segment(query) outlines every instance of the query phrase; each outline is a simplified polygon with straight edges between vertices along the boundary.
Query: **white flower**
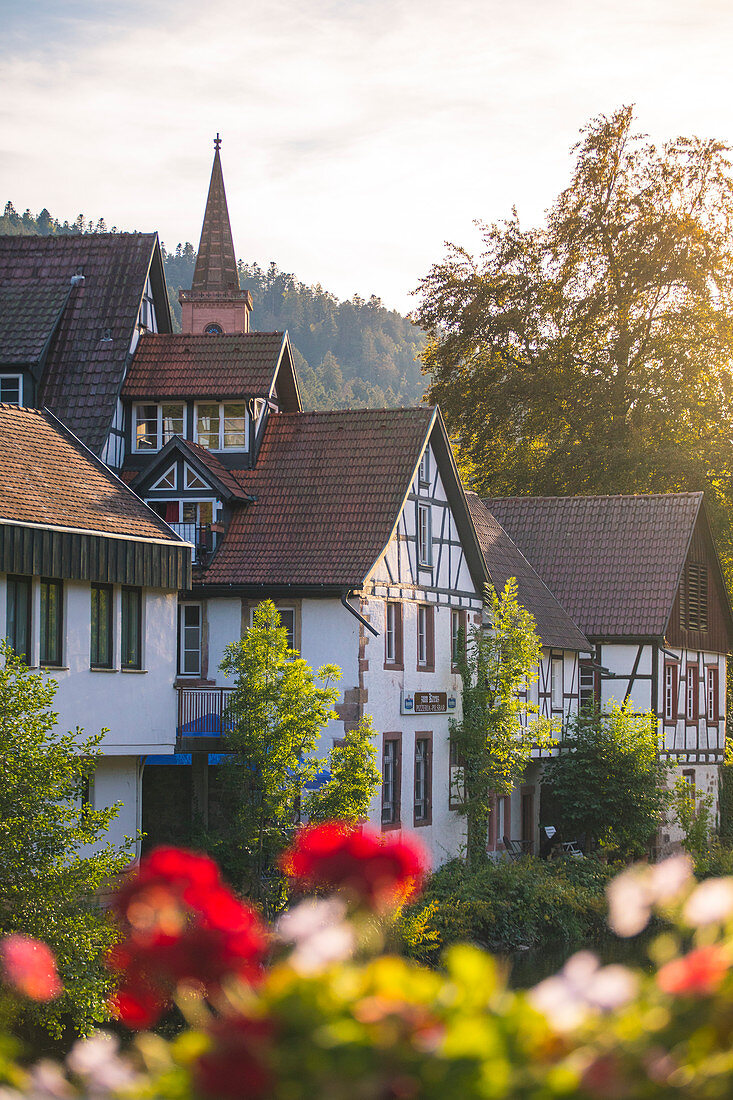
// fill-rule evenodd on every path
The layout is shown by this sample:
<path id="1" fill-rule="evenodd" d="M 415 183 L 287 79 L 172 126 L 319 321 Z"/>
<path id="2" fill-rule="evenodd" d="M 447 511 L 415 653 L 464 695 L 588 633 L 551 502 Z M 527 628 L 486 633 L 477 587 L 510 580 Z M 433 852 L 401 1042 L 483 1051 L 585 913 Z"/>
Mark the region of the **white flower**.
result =
<path id="1" fill-rule="evenodd" d="M 693 862 L 690 856 L 684 852 L 666 859 L 650 868 L 650 891 L 654 902 L 665 902 L 675 899 L 693 880 Z"/>
<path id="2" fill-rule="evenodd" d="M 603 1011 L 609 1011 L 623 1006 L 633 1000 L 638 990 L 638 978 L 630 969 L 618 964 L 613 964 L 602 968 L 595 974 L 586 995 L 590 1003 Z"/>
<path id="3" fill-rule="evenodd" d="M 136 1076 L 131 1066 L 118 1055 L 119 1043 L 117 1038 L 110 1033 L 99 1031 L 89 1038 L 77 1041 L 66 1059 L 67 1066 L 72 1072 L 82 1079 L 91 1092 L 112 1092 L 132 1083 Z"/>
<path id="4" fill-rule="evenodd" d="M 699 884 L 688 899 L 683 910 L 683 915 L 688 924 L 694 927 L 704 926 L 709 924 L 725 922 L 733 913 L 733 877 L 707 879 Z"/>
<path id="5" fill-rule="evenodd" d="M 588 1006 L 572 987 L 558 974 L 541 982 L 529 991 L 528 998 L 535 1009 L 545 1015 L 555 1029 L 560 1032 L 571 1031 L 580 1025 L 588 1014 Z"/>
<path id="6" fill-rule="evenodd" d="M 609 907 L 609 925 L 616 934 L 623 937 L 630 937 L 638 934 L 645 928 L 649 920 L 651 909 L 651 898 L 649 868 L 637 865 L 621 873 L 608 884 L 606 891 Z"/>
<path id="7" fill-rule="evenodd" d="M 581 951 L 572 956 L 558 974 L 538 984 L 529 994 L 529 999 L 535 1008 L 546 1016 L 557 1031 L 572 1031 L 584 1021 L 591 1011 L 608 1011 L 622 1006 L 632 1000 L 638 989 L 638 980 L 632 972 L 620 965 L 612 965 L 601 968 L 598 958 L 591 952 Z"/>
<path id="8" fill-rule="evenodd" d="M 31 1068 L 30 1075 L 30 1086 L 25 1094 L 26 1100 L 62 1100 L 74 1094 L 59 1064 L 49 1059 L 42 1059 Z"/>
<path id="9" fill-rule="evenodd" d="M 352 956 L 355 946 L 355 936 L 352 927 L 345 920 L 346 906 L 340 898 L 307 899 L 284 914 L 277 923 L 276 930 L 283 941 L 296 944 L 289 961 L 298 972 L 304 974 L 317 973 L 333 962 L 342 961 Z"/>

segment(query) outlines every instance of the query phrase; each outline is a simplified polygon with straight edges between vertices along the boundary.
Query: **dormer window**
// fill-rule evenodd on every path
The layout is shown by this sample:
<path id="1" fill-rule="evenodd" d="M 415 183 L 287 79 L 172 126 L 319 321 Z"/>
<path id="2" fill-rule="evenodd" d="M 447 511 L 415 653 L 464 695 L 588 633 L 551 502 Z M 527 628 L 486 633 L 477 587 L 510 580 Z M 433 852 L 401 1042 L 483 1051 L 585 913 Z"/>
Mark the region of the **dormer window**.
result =
<path id="1" fill-rule="evenodd" d="M 0 377 L 0 402 L 17 405 L 22 405 L 22 375 L 7 375 Z"/>
<path id="2" fill-rule="evenodd" d="M 133 406 L 133 447 L 136 452 L 160 450 L 175 435 L 184 435 L 184 406 L 180 404 L 141 404 Z"/>
<path id="3" fill-rule="evenodd" d="M 212 451 L 231 450 L 246 450 L 248 446 L 248 424 L 247 409 L 244 403 L 202 403 L 196 405 L 196 443 Z"/>

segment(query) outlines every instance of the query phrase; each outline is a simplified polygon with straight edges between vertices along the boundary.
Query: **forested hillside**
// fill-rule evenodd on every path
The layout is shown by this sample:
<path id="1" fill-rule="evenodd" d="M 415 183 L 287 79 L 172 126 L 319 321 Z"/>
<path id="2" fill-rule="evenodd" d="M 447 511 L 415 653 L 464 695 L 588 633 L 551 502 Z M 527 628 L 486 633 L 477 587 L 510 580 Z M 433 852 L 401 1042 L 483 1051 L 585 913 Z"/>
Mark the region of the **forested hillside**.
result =
<path id="1" fill-rule="evenodd" d="M 289 330 L 305 408 L 312 409 L 419 404 L 426 386 L 418 358 L 425 341 L 424 334 L 403 315 L 385 308 L 378 297 L 341 301 L 318 285 L 308 286 L 271 263 L 267 269 L 240 262 L 240 281 L 253 294 L 252 328 L 262 331 Z M 27 210 L 21 216 L 8 201 L 0 221 L 0 233 L 49 235 L 109 231 L 103 219 L 95 223 L 80 214 L 73 223 L 58 221 L 45 209 L 35 217 Z M 176 329 L 181 321 L 177 290 L 191 288 L 196 252 L 188 242 L 171 252 L 163 248 L 170 300 Z"/>

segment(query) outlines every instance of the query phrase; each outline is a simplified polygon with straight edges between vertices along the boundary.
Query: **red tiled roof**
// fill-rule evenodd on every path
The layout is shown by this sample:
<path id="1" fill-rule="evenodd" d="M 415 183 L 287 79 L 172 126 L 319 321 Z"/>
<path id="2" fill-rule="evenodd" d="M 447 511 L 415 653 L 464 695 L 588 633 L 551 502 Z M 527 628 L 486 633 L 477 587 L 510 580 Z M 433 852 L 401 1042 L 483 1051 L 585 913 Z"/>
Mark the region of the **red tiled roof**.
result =
<path id="1" fill-rule="evenodd" d="M 42 287 L 51 296 L 71 291 L 48 351 L 39 402 L 47 406 L 97 454 L 103 444 L 113 418 L 120 385 L 157 236 L 129 233 L 58 236 L 0 237 L 0 292 L 10 294 L 27 291 L 34 298 Z M 71 277 L 82 271 L 85 284 L 71 289 Z M 11 349 L 19 338 L 7 335 Z M 28 325 L 23 321 L 23 332 L 27 334 Z M 4 355 L 0 345 L 0 362 Z"/>
<path id="2" fill-rule="evenodd" d="M 512 538 L 571 617 L 589 637 L 663 637 L 689 544 L 702 502 L 702 492 L 657 495 L 547 498 L 484 498 L 485 505 Z"/>
<path id="3" fill-rule="evenodd" d="M 246 491 L 257 497 L 256 502 L 240 508 L 233 517 L 225 537 L 203 579 L 205 584 L 360 586 L 390 539 L 434 415 L 433 408 L 343 411 L 270 415 L 255 470 L 234 474 Z"/>
<path id="4" fill-rule="evenodd" d="M 280 332 L 269 333 L 251 332 L 237 335 L 144 335 L 139 342 L 122 390 L 122 397 L 133 400 L 195 397 L 203 399 L 218 399 L 269 395 L 287 336 Z"/>
<path id="5" fill-rule="evenodd" d="M 148 509 L 131 490 L 127 488 L 76 440 L 46 413 L 10 405 L 0 405 L 0 456 L 3 485 L 0 495 L 0 519 L 20 524 L 44 524 L 115 535 L 180 542 L 168 526 Z"/>
<path id="6" fill-rule="evenodd" d="M 515 544 L 476 494 L 468 491 L 466 497 L 487 568 L 494 586 L 500 594 L 509 578 L 514 577 L 517 581 L 519 602 L 534 616 L 539 636 L 545 646 L 572 650 L 587 651 L 591 648 L 587 640 Z"/>
<path id="7" fill-rule="evenodd" d="M 181 444 L 190 450 L 209 471 L 230 491 L 233 497 L 240 499 L 248 499 L 248 494 L 243 488 L 233 473 L 208 449 L 195 442 L 182 439 Z"/>

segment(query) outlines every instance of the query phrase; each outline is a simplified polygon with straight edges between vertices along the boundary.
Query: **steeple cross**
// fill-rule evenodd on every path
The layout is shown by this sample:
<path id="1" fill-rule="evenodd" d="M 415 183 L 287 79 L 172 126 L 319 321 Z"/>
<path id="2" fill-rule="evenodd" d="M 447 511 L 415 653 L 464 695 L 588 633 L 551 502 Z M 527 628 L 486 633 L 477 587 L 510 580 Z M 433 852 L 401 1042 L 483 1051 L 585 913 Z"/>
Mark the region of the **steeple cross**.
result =
<path id="1" fill-rule="evenodd" d="M 215 140 L 214 138 L 214 142 L 215 150 L 217 151 L 220 149 L 221 141 L 218 131 Z"/>

